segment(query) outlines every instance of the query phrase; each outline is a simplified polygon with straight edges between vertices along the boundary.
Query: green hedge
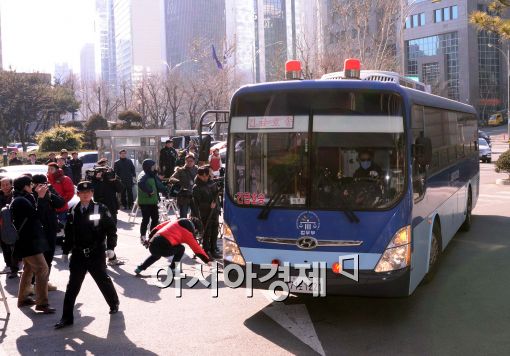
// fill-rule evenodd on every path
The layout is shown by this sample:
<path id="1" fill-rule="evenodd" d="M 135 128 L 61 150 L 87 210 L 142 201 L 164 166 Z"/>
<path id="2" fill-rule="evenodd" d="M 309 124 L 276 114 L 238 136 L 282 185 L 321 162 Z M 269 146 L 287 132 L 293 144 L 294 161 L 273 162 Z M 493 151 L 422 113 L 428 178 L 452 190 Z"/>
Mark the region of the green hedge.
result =
<path id="1" fill-rule="evenodd" d="M 510 175 L 510 150 L 507 150 L 499 156 L 499 157 L 495 164 L 496 168 L 496 172 L 500 173 L 501 172 L 506 173 Z"/>
<path id="2" fill-rule="evenodd" d="M 58 152 L 62 149 L 67 149 L 68 151 L 79 150 L 82 145 L 82 134 L 78 132 L 75 128 L 65 127 L 60 126 L 43 132 L 38 135 L 37 140 L 41 151 L 51 152 L 53 151 Z"/>

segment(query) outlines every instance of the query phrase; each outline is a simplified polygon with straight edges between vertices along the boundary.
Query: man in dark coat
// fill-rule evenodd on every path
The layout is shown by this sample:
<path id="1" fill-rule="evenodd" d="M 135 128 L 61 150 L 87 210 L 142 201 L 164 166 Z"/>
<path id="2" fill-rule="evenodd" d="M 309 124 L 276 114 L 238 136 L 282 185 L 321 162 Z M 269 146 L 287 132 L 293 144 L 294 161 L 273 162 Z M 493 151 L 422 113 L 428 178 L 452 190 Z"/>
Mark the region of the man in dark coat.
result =
<path id="1" fill-rule="evenodd" d="M 48 277 L 48 266 L 44 258 L 43 253 L 48 250 L 48 244 L 44 235 L 43 227 L 37 213 L 36 204 L 32 192 L 33 183 L 31 178 L 27 176 L 20 176 L 14 180 L 14 196 L 10 207 L 13 223 L 18 232 L 19 237 L 15 244 L 14 255 L 23 259 L 24 266 L 18 293 L 18 307 L 36 304 L 36 310 L 46 314 L 55 312 L 55 309 L 50 307 L 48 301 L 48 291 L 47 287 Z M 36 297 L 36 301 L 28 297 L 32 276 L 35 273 L 36 285 L 35 291 Z"/>
<path id="2" fill-rule="evenodd" d="M 112 216 L 112 218 L 115 224 L 117 223 L 117 216 L 119 207 L 116 193 L 121 193 L 123 186 L 119 178 L 111 168 L 107 167 L 96 167 L 96 172 L 92 180 L 92 183 L 94 192 L 93 196 L 95 202 L 105 204 Z"/>
<path id="3" fill-rule="evenodd" d="M 121 192 L 121 203 L 124 209 L 132 209 L 134 199 L 133 198 L 133 187 L 136 176 L 135 167 L 131 159 L 127 159 L 127 151 L 123 149 L 119 153 L 120 157 L 114 164 L 114 168 L 115 174 L 119 177 L 121 182 L 122 182 L 123 188 Z"/>
<path id="4" fill-rule="evenodd" d="M 63 157 L 61 156 L 57 156 L 57 163 L 56 161 L 58 168 L 59 168 L 63 170 L 65 176 L 69 177 L 72 181 L 73 176 L 72 173 L 70 166 L 67 164 L 67 160 Z"/>
<path id="5" fill-rule="evenodd" d="M 194 184 L 194 180 L 197 173 L 198 168 L 195 164 L 195 159 L 193 155 L 186 155 L 185 166 L 177 168 L 174 174 L 171 176 L 170 181 L 172 183 L 179 183 L 181 188 L 177 196 L 177 203 L 180 213 L 180 218 L 186 218 L 190 207 L 192 194 L 192 188 Z"/>
<path id="6" fill-rule="evenodd" d="M 164 176 L 166 178 L 170 177 L 174 172 L 175 167 L 177 158 L 177 151 L 173 147 L 173 142 L 171 139 L 166 141 L 165 146 L 161 149 L 160 154 L 159 165 Z"/>
<path id="7" fill-rule="evenodd" d="M 9 166 L 20 165 L 22 165 L 23 164 L 21 160 L 17 157 L 17 152 L 15 151 L 11 151 L 9 154 L 9 163 L 8 161 Z"/>
<path id="8" fill-rule="evenodd" d="M 51 271 L 51 266 L 55 252 L 58 227 L 58 221 L 56 209 L 62 208 L 66 203 L 64 199 L 58 195 L 58 194 L 52 186 L 48 184 L 47 177 L 42 174 L 38 174 L 31 177 L 34 184 L 33 193 L 36 202 L 38 215 L 43 226 L 44 234 L 48 243 L 48 249 L 43 253 L 48 266 L 48 276 Z M 55 286 L 48 282 L 48 290 L 56 290 Z"/>
<path id="9" fill-rule="evenodd" d="M 69 160 L 69 165 L 71 169 L 72 174 L 72 178 L 74 185 L 76 185 L 81 181 L 82 175 L 82 170 L 83 164 L 82 160 L 78 158 L 78 152 L 73 152 L 72 154 L 72 158 L 73 159 Z"/>
<path id="10" fill-rule="evenodd" d="M 219 225 L 219 216 L 218 189 L 215 183 L 210 180 L 210 169 L 206 166 L 198 168 L 197 175 L 195 179 L 195 184 L 192 190 L 193 199 L 192 210 L 192 216 L 196 217 L 200 219 L 204 228 L 203 237 L 203 249 L 213 258 L 217 258 L 221 257 L 218 249 L 217 248 L 217 240 Z"/>

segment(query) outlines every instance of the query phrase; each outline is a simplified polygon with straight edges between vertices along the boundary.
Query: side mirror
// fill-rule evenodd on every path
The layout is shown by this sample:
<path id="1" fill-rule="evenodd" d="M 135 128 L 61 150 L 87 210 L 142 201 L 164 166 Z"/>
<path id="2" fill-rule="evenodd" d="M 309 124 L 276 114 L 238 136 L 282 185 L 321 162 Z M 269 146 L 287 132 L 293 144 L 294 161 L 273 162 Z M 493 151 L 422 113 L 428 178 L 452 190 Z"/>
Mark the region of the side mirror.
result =
<path id="1" fill-rule="evenodd" d="M 212 138 L 209 134 L 207 136 L 203 138 L 199 149 L 199 161 L 206 162 L 207 162 L 209 158 L 209 154 L 211 146 Z"/>
<path id="2" fill-rule="evenodd" d="M 425 166 L 430 164 L 432 160 L 432 148 L 431 139 L 424 137 L 420 137 L 416 139 L 414 146 L 414 157 L 418 164 Z"/>

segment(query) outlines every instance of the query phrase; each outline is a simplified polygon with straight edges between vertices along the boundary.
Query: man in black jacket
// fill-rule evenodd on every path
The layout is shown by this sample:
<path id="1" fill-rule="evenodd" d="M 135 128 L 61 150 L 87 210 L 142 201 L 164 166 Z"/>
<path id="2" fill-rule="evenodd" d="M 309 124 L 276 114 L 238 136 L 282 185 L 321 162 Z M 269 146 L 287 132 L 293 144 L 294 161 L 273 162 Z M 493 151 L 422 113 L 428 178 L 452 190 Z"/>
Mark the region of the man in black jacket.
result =
<path id="1" fill-rule="evenodd" d="M 121 182 L 122 182 L 123 188 L 121 192 L 121 203 L 124 209 L 132 209 L 133 205 L 133 187 L 136 176 L 135 167 L 131 159 L 127 159 L 127 151 L 123 148 L 119 153 L 120 157 L 114 164 L 114 168 L 115 174 L 119 177 Z"/>
<path id="2" fill-rule="evenodd" d="M 119 207 L 116 193 L 117 194 L 123 190 L 123 186 L 119 178 L 111 168 L 106 166 L 101 167 L 96 167 L 96 171 L 92 180 L 92 183 L 94 191 L 93 197 L 96 202 L 105 204 L 112 216 L 112 220 L 117 224 L 117 215 Z"/>
<path id="3" fill-rule="evenodd" d="M 67 160 L 64 157 L 60 156 L 56 156 L 58 157 L 56 158 L 58 167 L 59 168 L 63 170 L 65 176 L 69 177 L 72 181 L 73 176 L 72 173 L 70 166 L 67 164 Z"/>
<path id="4" fill-rule="evenodd" d="M 34 184 L 33 191 L 33 195 L 35 199 L 37 207 L 37 212 L 40 220 L 43 226 L 44 234 L 48 243 L 48 250 L 43 253 L 48 266 L 48 276 L 51 272 L 51 266 L 55 253 L 58 224 L 56 209 L 62 208 L 66 203 L 64 199 L 58 195 L 58 194 L 52 186 L 48 184 L 46 175 L 38 174 L 31 177 Z M 56 290 L 57 287 L 48 282 L 48 291 Z"/>
<path id="5" fill-rule="evenodd" d="M 47 287 L 48 275 L 48 267 L 44 257 L 43 253 L 48 250 L 48 244 L 44 235 L 43 227 L 38 216 L 35 202 L 32 192 L 33 183 L 31 178 L 27 176 L 20 176 L 14 180 L 14 196 L 10 206 L 11 213 L 14 226 L 18 232 L 19 237 L 15 244 L 14 251 L 14 255 L 23 259 L 24 266 L 18 293 L 18 307 L 20 307 L 36 304 L 36 310 L 45 313 L 54 313 L 55 309 L 50 307 L 48 301 L 48 291 Z M 35 274 L 36 284 L 35 288 L 36 302 L 28 297 L 31 279 L 33 274 Z"/>
<path id="6" fill-rule="evenodd" d="M 160 154 L 159 165 L 165 178 L 169 178 L 174 172 L 176 162 L 177 158 L 177 151 L 173 147 L 173 141 L 170 139 L 166 141 L 165 146 L 161 149 Z"/>
<path id="7" fill-rule="evenodd" d="M 15 151 L 11 151 L 9 154 L 9 163 L 8 161 L 9 166 L 20 165 L 22 165 L 23 164 L 21 160 L 17 157 L 17 152 Z"/>
<path id="8" fill-rule="evenodd" d="M 218 188 L 214 182 L 210 181 L 210 170 L 208 166 L 203 166 L 198 168 L 197 175 L 195 179 L 195 184 L 192 191 L 193 193 L 192 216 L 198 217 L 201 221 L 204 228 L 203 237 L 203 248 L 208 254 L 214 258 L 219 258 L 221 256 L 217 248 L 217 240 L 219 224 Z"/>
<path id="9" fill-rule="evenodd" d="M 81 181 L 77 187 L 80 202 L 69 211 L 65 228 L 66 236 L 63 252 L 65 256 L 72 251 L 69 267 L 70 275 L 65 295 L 62 318 L 55 326 L 56 330 L 73 324 L 74 318 L 73 311 L 75 302 L 86 274 L 90 273 L 110 307 L 110 314 L 118 313 L 119 299 L 112 281 L 108 275 L 105 259 L 105 248 L 108 256 L 113 255 L 117 242 L 117 229 L 110 213 L 105 205 L 94 202 L 92 198 L 94 193 L 92 183 L 87 181 Z"/>
<path id="10" fill-rule="evenodd" d="M 72 158 L 73 159 L 69 160 L 69 165 L 71 169 L 72 174 L 72 178 L 74 185 L 76 185 L 81 181 L 82 175 L 82 170 L 83 164 L 82 160 L 78 158 L 78 152 L 73 152 L 72 154 Z"/>

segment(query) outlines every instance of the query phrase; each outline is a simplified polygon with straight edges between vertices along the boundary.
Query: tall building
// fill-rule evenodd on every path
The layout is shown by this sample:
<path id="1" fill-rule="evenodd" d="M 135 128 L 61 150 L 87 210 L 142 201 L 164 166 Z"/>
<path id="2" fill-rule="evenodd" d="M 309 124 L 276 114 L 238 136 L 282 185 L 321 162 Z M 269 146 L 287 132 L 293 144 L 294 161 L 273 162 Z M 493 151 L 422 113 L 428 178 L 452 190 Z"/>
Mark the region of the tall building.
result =
<path id="1" fill-rule="evenodd" d="M 54 74 L 53 81 L 56 83 L 61 83 L 68 79 L 72 73 L 68 63 L 66 62 L 62 62 L 64 63 L 56 63 L 54 67 Z"/>
<path id="2" fill-rule="evenodd" d="M 140 80 L 145 76 L 160 72 L 164 69 L 165 55 L 165 44 L 163 16 L 163 0 L 114 0 L 115 43 L 116 47 L 117 81 L 118 85 L 126 84 L 130 85 Z"/>
<path id="3" fill-rule="evenodd" d="M 213 61 L 212 52 L 213 44 L 219 57 L 225 49 L 226 30 L 225 17 L 225 0 L 165 0 L 165 22 L 166 44 L 166 62 L 171 68 L 185 61 L 192 60 L 195 55 L 194 51 L 199 51 L 203 53 L 210 53 L 211 62 Z"/>
<path id="4" fill-rule="evenodd" d="M 91 83 L 96 80 L 95 59 L 95 55 L 94 44 L 88 43 L 83 46 L 81 50 L 80 57 L 80 77 L 83 84 Z"/>
<path id="5" fill-rule="evenodd" d="M 95 58 L 95 67 L 99 74 L 102 81 L 106 82 L 109 87 L 115 90 L 117 85 L 116 45 L 115 40 L 114 2 L 114 0 L 96 0 L 96 18 L 95 27 L 97 39 Z"/>
<path id="6" fill-rule="evenodd" d="M 406 21 L 403 33 L 405 57 L 405 74 L 418 79 L 430 85 L 433 93 L 476 106 L 482 119 L 486 119 L 491 114 L 507 107 L 506 89 L 507 83 L 507 70 L 502 52 L 507 49 L 496 34 L 476 30 L 468 21 L 469 15 L 472 11 L 481 10 L 486 11 L 489 0 L 452 0 L 436 2 L 418 2 L 406 7 Z"/>
<path id="7" fill-rule="evenodd" d="M 303 0 L 260 0 L 246 1 L 226 0 L 226 12 L 227 42 L 235 44 L 235 53 L 234 60 L 237 72 L 243 77 L 245 82 L 259 82 L 279 80 L 284 78 L 284 65 L 286 60 L 296 58 L 298 50 L 299 41 L 306 33 L 308 42 L 317 45 L 318 7 L 319 0 L 315 1 Z"/>

